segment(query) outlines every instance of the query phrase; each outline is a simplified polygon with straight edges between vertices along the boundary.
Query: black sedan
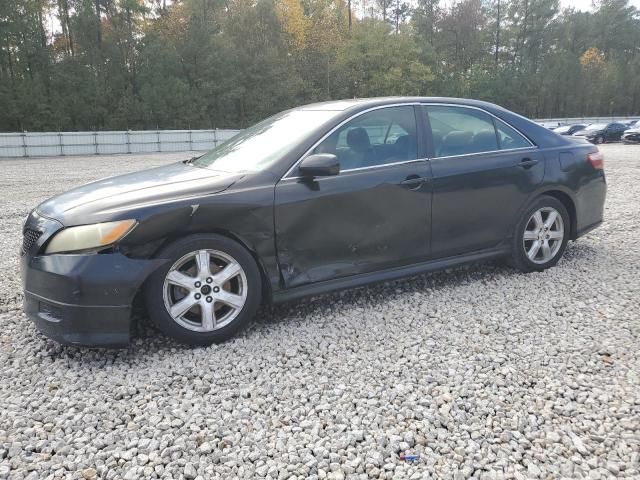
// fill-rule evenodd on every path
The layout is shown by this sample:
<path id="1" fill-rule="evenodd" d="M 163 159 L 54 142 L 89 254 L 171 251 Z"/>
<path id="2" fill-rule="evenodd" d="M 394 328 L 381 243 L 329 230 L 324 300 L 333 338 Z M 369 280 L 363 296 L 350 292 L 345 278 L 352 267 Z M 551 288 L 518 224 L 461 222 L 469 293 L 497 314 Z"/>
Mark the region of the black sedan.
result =
<path id="1" fill-rule="evenodd" d="M 45 334 L 63 343 L 108 346 L 124 345 L 129 341 L 131 307 L 137 297 L 143 300 L 151 320 L 165 333 L 187 344 L 206 344 L 227 339 L 249 322 L 262 302 L 278 302 L 493 258 L 504 258 L 520 272 L 540 271 L 557 264 L 569 240 L 574 240 L 602 223 L 606 188 L 602 154 L 590 143 L 561 136 L 496 105 L 472 100 L 433 98 L 382 98 L 338 101 L 310 105 L 282 112 L 257 124 L 199 158 L 87 184 L 46 201 L 31 212 L 25 222 L 21 262 L 26 313 Z"/>
<path id="2" fill-rule="evenodd" d="M 577 132 L 586 128 L 588 126 L 584 124 L 572 124 L 570 125 L 564 125 L 553 129 L 554 132 L 561 135 L 572 135 Z"/>
<path id="3" fill-rule="evenodd" d="M 591 142 L 597 144 L 601 144 L 606 142 L 617 141 L 621 140 L 622 135 L 628 127 L 625 124 L 613 122 L 615 123 L 598 123 L 589 125 L 584 129 L 576 132 L 572 135 L 585 138 Z"/>

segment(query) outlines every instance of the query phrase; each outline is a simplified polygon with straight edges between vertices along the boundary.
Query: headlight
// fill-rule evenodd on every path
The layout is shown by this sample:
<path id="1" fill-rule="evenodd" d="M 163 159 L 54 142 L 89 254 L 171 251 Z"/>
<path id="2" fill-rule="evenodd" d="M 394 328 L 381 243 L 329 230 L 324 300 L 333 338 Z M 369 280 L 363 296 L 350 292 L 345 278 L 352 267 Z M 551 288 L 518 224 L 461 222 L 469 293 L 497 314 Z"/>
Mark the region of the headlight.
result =
<path id="1" fill-rule="evenodd" d="M 136 225 L 136 220 L 121 220 L 123 221 L 110 222 L 72 227 L 64 229 L 57 233 L 48 244 L 45 251 L 46 254 L 65 252 L 70 252 L 95 249 L 109 246 L 126 236 Z"/>

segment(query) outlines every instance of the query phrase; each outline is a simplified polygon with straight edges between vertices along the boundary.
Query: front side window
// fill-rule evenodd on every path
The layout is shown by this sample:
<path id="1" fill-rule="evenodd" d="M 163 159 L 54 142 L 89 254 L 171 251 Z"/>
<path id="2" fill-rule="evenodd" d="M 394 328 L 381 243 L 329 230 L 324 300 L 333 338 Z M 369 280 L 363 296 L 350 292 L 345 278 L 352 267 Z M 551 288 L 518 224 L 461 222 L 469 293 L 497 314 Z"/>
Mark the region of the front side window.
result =
<path id="1" fill-rule="evenodd" d="M 413 106 L 399 106 L 378 109 L 361 115 L 346 123 L 330 135 L 315 148 L 312 153 L 330 153 L 336 155 L 340 163 L 341 171 L 418 159 L 417 158 L 417 131 L 415 115 Z"/>
<path id="2" fill-rule="evenodd" d="M 426 107 L 426 111 L 431 129 L 434 153 L 434 157 L 442 157 L 472 154 L 502 150 L 530 147 L 531 143 L 517 131 L 503 122 L 494 119 L 488 114 L 480 110 L 464 107 L 431 105 Z"/>

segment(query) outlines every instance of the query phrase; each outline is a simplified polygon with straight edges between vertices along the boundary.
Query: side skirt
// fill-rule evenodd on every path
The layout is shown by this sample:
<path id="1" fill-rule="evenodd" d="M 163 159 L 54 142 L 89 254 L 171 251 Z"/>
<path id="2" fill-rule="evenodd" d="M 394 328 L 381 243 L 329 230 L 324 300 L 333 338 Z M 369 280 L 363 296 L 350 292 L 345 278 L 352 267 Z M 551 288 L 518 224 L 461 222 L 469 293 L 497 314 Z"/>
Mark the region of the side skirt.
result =
<path id="1" fill-rule="evenodd" d="M 272 299 L 273 303 L 281 303 L 308 296 L 317 295 L 339 290 L 353 288 L 373 283 L 382 282 L 439 270 L 501 257 L 508 255 L 508 249 L 503 247 L 479 251 L 468 254 L 445 258 L 379 271 L 330 280 L 274 292 Z"/>

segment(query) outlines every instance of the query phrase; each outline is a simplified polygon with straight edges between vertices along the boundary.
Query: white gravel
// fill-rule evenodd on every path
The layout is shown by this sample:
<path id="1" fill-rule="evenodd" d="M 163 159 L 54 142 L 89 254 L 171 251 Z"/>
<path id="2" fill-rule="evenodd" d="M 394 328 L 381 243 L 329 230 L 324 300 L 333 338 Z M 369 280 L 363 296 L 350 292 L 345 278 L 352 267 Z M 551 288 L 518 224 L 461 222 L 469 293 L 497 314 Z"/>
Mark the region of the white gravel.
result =
<path id="1" fill-rule="evenodd" d="M 559 266 L 543 273 L 523 275 L 497 264 L 470 267 L 355 290 L 264 310 L 244 334 L 222 345 L 193 349 L 177 345 L 144 326 L 128 350 L 110 351 L 62 347 L 42 337 L 20 312 L 17 255 L 21 217 L 42 198 L 88 180 L 180 158 L 161 156 L 0 161 L 2 208 L 0 247 L 6 252 L 0 266 L 6 273 L 0 280 L 0 456 L 0 478 L 138 479 L 283 478 L 452 478 L 640 478 L 640 146 L 605 145 L 604 150 L 609 186 L 605 225 L 569 247 Z M 400 461 L 398 451 L 420 455 L 416 464 Z"/>

